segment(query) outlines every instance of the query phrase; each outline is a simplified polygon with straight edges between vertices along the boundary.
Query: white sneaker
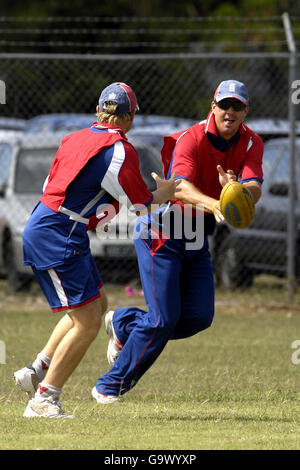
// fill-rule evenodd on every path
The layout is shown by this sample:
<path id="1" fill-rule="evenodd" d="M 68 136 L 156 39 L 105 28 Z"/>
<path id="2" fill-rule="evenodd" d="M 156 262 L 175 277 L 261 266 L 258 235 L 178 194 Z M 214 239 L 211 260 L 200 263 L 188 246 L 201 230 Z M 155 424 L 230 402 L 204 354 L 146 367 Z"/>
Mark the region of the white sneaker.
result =
<path id="1" fill-rule="evenodd" d="M 92 390 L 92 395 L 96 400 L 99 403 L 103 404 L 107 404 L 114 403 L 119 401 L 119 396 L 111 395 L 104 395 L 98 392 L 95 386 Z"/>
<path id="2" fill-rule="evenodd" d="M 17 385 L 18 385 L 26 392 L 32 397 L 35 393 L 37 389 L 38 385 L 38 379 L 35 370 L 29 366 L 28 366 L 16 371 L 13 375 L 13 376 Z"/>
<path id="3" fill-rule="evenodd" d="M 35 397 L 30 400 L 24 413 L 23 416 L 27 418 L 35 417 L 46 418 L 74 418 L 74 415 L 67 415 L 62 409 L 61 404 L 58 400 L 51 396 L 43 398 Z"/>
<path id="4" fill-rule="evenodd" d="M 116 336 L 115 331 L 113 325 L 113 319 L 114 311 L 111 310 L 106 314 L 105 319 L 105 325 L 106 331 L 109 337 L 110 337 L 107 350 L 107 359 L 110 366 L 111 367 L 114 363 L 119 355 L 123 347 L 123 346 Z"/>

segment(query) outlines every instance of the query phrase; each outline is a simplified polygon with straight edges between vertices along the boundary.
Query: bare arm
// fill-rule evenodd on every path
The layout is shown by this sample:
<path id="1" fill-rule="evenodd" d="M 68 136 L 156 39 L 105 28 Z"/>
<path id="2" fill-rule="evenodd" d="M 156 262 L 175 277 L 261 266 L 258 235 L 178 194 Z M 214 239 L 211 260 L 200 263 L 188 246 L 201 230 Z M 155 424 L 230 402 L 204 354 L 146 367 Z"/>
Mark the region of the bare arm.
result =
<path id="1" fill-rule="evenodd" d="M 206 195 L 197 188 L 191 182 L 184 179 L 178 179 L 179 183 L 175 191 L 175 195 L 176 199 L 186 204 L 190 204 L 194 206 L 194 207 L 198 204 L 203 206 L 204 210 L 211 211 L 212 205 L 216 200 Z"/>
<path id="2" fill-rule="evenodd" d="M 244 182 L 243 184 L 249 191 L 251 194 L 252 195 L 254 204 L 256 204 L 260 198 L 261 196 L 261 184 L 260 182 L 255 180 L 250 180 L 252 181 Z"/>
<path id="3" fill-rule="evenodd" d="M 175 192 L 175 198 L 186 204 L 190 204 L 194 207 L 201 205 L 206 212 L 212 212 L 216 218 L 217 222 L 223 222 L 224 218 L 220 210 L 219 205 L 217 200 L 211 197 L 206 195 L 197 188 L 190 182 L 184 179 L 180 180 Z"/>
<path id="4" fill-rule="evenodd" d="M 220 209 L 220 205 L 218 200 L 206 195 L 193 185 L 193 184 L 186 180 L 180 180 L 180 183 L 177 187 L 175 193 L 175 197 L 182 202 L 191 204 L 194 206 L 201 204 L 206 212 L 212 212 L 214 215 L 217 222 L 219 223 L 224 221 L 224 217 Z M 236 176 L 232 170 L 224 171 L 221 165 L 218 165 L 217 168 L 219 175 L 219 181 L 222 187 L 226 184 L 231 181 L 236 181 Z"/>

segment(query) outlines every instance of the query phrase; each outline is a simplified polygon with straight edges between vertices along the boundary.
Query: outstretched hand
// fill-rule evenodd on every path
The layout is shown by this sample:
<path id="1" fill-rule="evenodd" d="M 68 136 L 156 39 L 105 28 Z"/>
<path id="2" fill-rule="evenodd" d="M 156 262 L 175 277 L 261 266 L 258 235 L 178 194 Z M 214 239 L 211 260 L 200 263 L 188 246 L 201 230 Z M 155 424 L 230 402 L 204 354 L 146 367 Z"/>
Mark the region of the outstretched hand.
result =
<path id="1" fill-rule="evenodd" d="M 154 197 L 155 195 L 156 202 L 161 203 L 168 201 L 170 199 L 175 199 L 175 191 L 180 181 L 181 180 L 175 180 L 176 174 L 176 170 L 169 179 L 165 180 L 161 178 L 154 172 L 151 173 L 152 178 L 154 179 L 157 185 L 157 189 L 153 192 Z"/>
<path id="2" fill-rule="evenodd" d="M 227 170 L 227 172 L 226 173 L 221 165 L 217 165 L 217 170 L 219 174 L 219 181 L 222 187 L 224 187 L 227 183 L 238 180 L 237 179 L 237 178 L 233 171 L 234 170 Z"/>

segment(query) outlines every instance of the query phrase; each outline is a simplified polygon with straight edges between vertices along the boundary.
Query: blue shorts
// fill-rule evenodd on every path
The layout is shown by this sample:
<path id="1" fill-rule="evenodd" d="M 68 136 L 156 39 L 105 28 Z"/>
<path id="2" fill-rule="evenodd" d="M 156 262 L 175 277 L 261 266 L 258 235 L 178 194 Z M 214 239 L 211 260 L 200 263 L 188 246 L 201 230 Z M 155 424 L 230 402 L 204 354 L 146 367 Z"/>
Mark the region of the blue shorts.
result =
<path id="1" fill-rule="evenodd" d="M 64 264 L 48 270 L 38 270 L 32 267 L 35 276 L 53 312 L 57 312 L 77 308 L 93 301 L 101 296 L 100 290 L 103 285 L 98 269 L 92 256 L 89 252 L 87 255 L 83 255 L 76 257 Z"/>

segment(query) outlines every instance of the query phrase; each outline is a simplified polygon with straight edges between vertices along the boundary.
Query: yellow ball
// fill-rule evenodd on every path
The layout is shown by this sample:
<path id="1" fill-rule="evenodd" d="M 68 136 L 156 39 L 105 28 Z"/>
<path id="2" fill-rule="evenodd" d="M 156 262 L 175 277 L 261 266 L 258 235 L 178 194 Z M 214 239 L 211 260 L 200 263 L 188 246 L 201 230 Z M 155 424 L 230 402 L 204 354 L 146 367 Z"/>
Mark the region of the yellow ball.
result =
<path id="1" fill-rule="evenodd" d="M 229 182 L 223 188 L 220 197 L 220 205 L 221 211 L 226 221 L 235 228 L 241 229 L 246 228 L 250 225 L 254 217 L 255 211 L 255 207 L 250 193 L 244 185 L 238 182 Z"/>

